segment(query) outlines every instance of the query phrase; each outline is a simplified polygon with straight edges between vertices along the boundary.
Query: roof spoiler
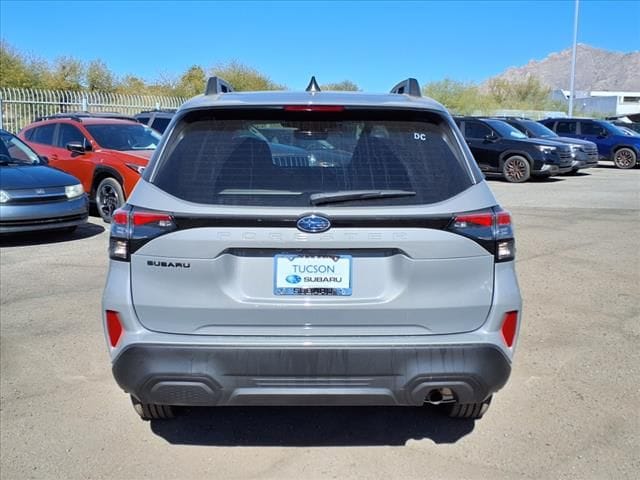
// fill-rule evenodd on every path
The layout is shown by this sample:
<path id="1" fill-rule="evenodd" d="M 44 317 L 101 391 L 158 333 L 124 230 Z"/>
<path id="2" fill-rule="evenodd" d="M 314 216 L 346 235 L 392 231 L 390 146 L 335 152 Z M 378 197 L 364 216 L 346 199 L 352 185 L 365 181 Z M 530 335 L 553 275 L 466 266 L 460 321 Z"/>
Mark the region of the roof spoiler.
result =
<path id="1" fill-rule="evenodd" d="M 405 94 L 416 97 L 422 97 L 420 87 L 418 81 L 414 78 L 408 78 L 396 84 L 391 90 L 390 93 L 397 94 Z"/>
<path id="2" fill-rule="evenodd" d="M 205 95 L 214 95 L 216 94 L 233 92 L 234 88 L 230 84 L 224 80 L 216 76 L 213 76 L 208 78 L 205 91 Z"/>

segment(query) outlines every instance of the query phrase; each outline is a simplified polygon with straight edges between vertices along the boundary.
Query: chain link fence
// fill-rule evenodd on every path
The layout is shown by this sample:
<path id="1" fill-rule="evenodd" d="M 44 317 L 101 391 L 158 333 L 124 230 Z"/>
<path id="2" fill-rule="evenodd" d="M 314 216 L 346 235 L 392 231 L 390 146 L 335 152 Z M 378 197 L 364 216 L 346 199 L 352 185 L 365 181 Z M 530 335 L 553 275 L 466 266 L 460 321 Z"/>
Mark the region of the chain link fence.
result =
<path id="1" fill-rule="evenodd" d="M 128 115 L 134 115 L 145 110 L 177 108 L 188 99 L 184 98 L 165 96 L 131 95 L 100 92 L 6 88 L 0 88 L 0 128 L 16 133 L 38 117 L 60 113 L 83 111 L 92 112 L 115 112 Z"/>

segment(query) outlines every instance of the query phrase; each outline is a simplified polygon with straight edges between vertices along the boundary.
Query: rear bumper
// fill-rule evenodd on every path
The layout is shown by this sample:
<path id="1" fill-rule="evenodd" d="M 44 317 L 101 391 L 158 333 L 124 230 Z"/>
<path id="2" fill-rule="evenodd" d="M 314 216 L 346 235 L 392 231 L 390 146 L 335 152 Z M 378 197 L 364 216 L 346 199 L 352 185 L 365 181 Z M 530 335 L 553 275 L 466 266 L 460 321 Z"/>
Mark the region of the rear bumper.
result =
<path id="1" fill-rule="evenodd" d="M 113 374 L 121 388 L 146 403 L 195 406 L 232 405 L 421 405 L 430 391 L 439 388 L 450 388 L 460 403 L 480 402 L 504 386 L 510 374 L 511 363 L 501 350 L 489 344 L 432 346 L 318 347 L 288 347 L 282 348 L 181 345 L 131 344 L 123 349 L 113 363 Z"/>

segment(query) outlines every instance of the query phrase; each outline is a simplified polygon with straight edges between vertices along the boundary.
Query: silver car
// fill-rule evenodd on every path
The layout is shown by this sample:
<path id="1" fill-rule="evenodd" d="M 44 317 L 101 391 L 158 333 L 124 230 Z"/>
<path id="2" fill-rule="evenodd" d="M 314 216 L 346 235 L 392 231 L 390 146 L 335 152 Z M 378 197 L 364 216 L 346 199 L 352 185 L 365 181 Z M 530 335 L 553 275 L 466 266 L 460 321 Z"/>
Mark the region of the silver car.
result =
<path id="1" fill-rule="evenodd" d="M 422 96 L 414 78 L 400 83 L 388 94 L 321 92 L 313 80 L 306 92 L 235 92 L 220 79 L 211 78 L 206 93 L 185 103 L 174 116 L 151 162 L 125 206 L 113 215 L 110 242 L 110 266 L 103 298 L 103 324 L 115 378 L 143 419 L 170 418 L 176 406 L 275 405 L 405 405 L 439 404 L 454 418 L 481 418 L 495 393 L 505 385 L 509 376 L 522 314 L 521 298 L 515 271 L 515 246 L 511 217 L 497 202 L 448 112 L 439 104 Z M 349 160 L 338 164 L 275 162 L 268 142 L 247 133 L 268 128 L 289 128 L 292 140 L 319 140 L 349 153 Z"/>
<path id="2" fill-rule="evenodd" d="M 71 233 L 79 224 L 86 223 L 88 216 L 88 200 L 81 184 L 77 178 L 46 165 L 46 160 L 40 157 L 28 146 L 14 135 L 4 130 L 0 130 L 0 234 L 4 234 L 48 230 L 64 230 Z"/>

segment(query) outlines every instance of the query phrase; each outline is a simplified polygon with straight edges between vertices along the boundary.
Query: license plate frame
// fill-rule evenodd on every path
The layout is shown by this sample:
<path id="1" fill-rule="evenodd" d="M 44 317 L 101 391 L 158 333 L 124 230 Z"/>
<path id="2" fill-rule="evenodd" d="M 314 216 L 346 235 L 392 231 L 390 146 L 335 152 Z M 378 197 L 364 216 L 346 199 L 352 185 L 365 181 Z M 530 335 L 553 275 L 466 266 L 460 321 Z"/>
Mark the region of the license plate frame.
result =
<path id="1" fill-rule="evenodd" d="M 332 296 L 336 297 L 351 296 L 353 292 L 352 285 L 353 257 L 349 255 L 324 255 L 290 254 L 283 253 L 274 256 L 273 285 L 273 291 L 275 296 Z M 316 265 L 320 271 L 303 276 L 304 273 L 293 271 L 293 265 L 310 266 Z M 309 278 L 318 279 L 319 277 L 329 279 L 334 278 L 340 281 L 319 282 L 320 286 L 311 287 L 312 282 L 305 280 Z M 279 273 L 279 266 L 281 268 L 292 267 L 289 271 Z M 330 268 L 319 268 L 323 266 L 327 267 L 334 266 L 332 273 Z M 289 277 L 298 277 L 298 281 L 294 278 Z"/>

